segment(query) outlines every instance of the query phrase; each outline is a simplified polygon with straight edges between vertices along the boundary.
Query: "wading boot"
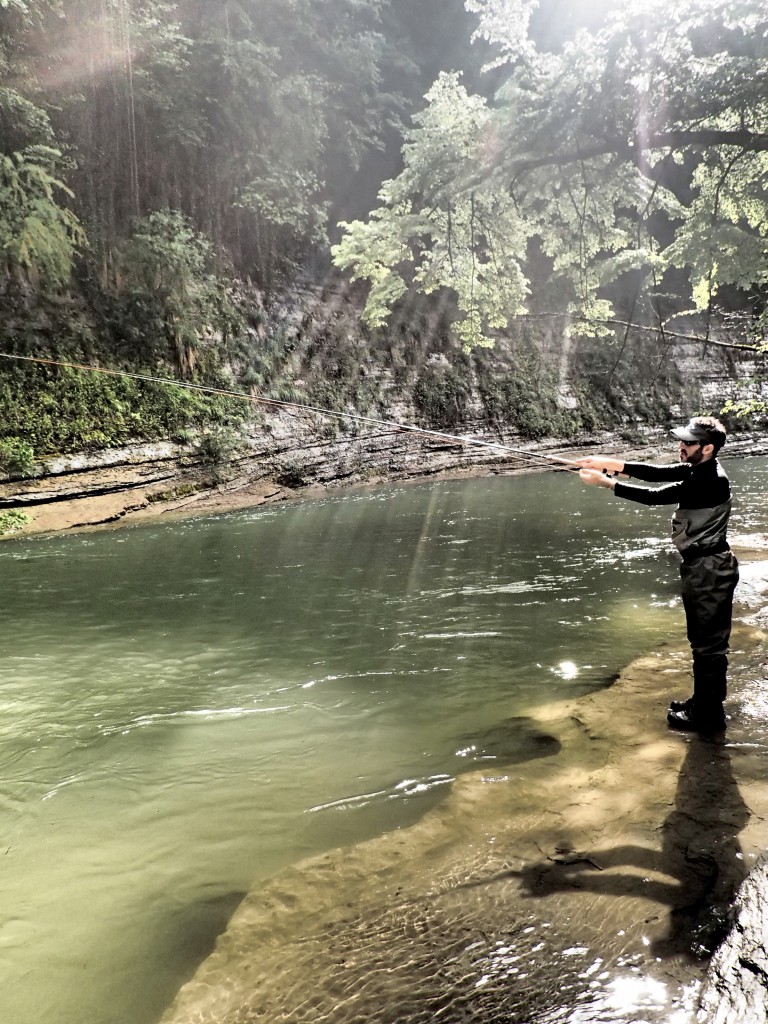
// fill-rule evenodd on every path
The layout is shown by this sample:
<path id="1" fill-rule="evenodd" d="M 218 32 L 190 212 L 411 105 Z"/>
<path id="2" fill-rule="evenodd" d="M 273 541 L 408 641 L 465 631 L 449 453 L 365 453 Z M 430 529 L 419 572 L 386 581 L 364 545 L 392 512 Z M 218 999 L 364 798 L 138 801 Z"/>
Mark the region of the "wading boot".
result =
<path id="1" fill-rule="evenodd" d="M 710 734 L 722 732 L 726 729 L 726 718 L 722 708 L 711 709 L 705 712 L 698 710 L 692 704 L 686 709 L 669 711 L 667 717 L 668 724 L 671 728 L 682 731 L 694 732 L 702 734 Z"/>
<path id="2" fill-rule="evenodd" d="M 686 712 L 690 711 L 693 705 L 693 697 L 690 697 L 685 700 L 673 700 L 670 702 L 668 710 L 672 712 L 684 711 Z"/>

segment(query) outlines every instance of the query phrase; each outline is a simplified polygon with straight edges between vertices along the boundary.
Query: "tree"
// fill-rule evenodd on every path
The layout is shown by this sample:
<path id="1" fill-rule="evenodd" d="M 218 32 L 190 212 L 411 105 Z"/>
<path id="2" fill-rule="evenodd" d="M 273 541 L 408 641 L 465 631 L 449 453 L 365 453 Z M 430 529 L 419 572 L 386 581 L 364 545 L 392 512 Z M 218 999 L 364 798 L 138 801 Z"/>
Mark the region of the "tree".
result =
<path id="1" fill-rule="evenodd" d="M 129 231 L 134 220 L 154 209 L 181 204 L 179 180 L 184 165 L 171 166 L 178 141 L 192 138 L 202 145 L 200 119 L 188 105 L 191 42 L 180 28 L 174 4 L 156 0 L 71 0 L 66 4 L 51 4 L 21 38 L 27 50 L 25 86 L 49 112 L 57 137 L 66 141 L 74 166 L 70 177 L 78 212 L 86 223 L 103 283 L 111 283 L 114 248 Z"/>
<path id="2" fill-rule="evenodd" d="M 365 316 L 378 325 L 408 288 L 452 291 L 458 310 L 458 333 L 466 347 L 491 343 L 492 332 L 526 310 L 532 252 L 544 253 L 568 309 L 589 331 L 615 316 L 610 287 L 631 271 L 659 321 L 688 307 L 710 311 L 720 291 L 734 286 L 761 303 L 768 281 L 768 13 L 760 0 L 693 0 L 682 6 L 663 0 L 620 0 L 601 29 L 578 32 L 554 53 L 539 48 L 529 29 L 536 0 L 466 0 L 466 7 L 479 17 L 476 36 L 496 48 L 495 64 L 509 71 L 492 104 L 468 92 L 457 74 L 442 73 L 427 96 L 428 104 L 405 137 L 402 173 L 382 186 L 380 203 L 367 220 L 343 225 L 346 233 L 333 253 L 338 265 L 371 284 Z M 687 271 L 691 286 L 662 307 L 660 293 L 673 287 L 679 270 Z"/>
<path id="3" fill-rule="evenodd" d="M 157 211 L 135 222 L 133 233 L 118 249 L 116 263 L 119 294 L 123 301 L 121 329 L 135 355 L 151 363 L 161 360 L 171 360 L 184 375 L 191 375 L 196 367 L 201 340 L 207 335 L 223 334 L 234 315 L 220 281 L 212 274 L 213 250 L 210 241 L 196 231 L 184 216 L 176 211 Z"/>
<path id="4" fill-rule="evenodd" d="M 380 142 L 387 123 L 395 118 L 401 99 L 392 88 L 381 88 L 386 68 L 395 58 L 380 16 L 391 0 L 111 0 L 0 0 L 0 83 L 7 54 L 24 54 L 13 75 L 24 98 L 46 113 L 55 135 L 74 163 L 68 182 L 75 193 L 75 209 L 86 224 L 103 284 L 113 284 L 115 250 L 135 219 L 161 209 L 179 209 L 214 243 L 217 255 L 227 253 L 241 273 L 268 287 L 327 238 L 328 211 L 343 195 L 351 174 Z"/>
<path id="5" fill-rule="evenodd" d="M 71 197 L 72 193 L 56 175 L 55 167 L 62 154 L 57 150 L 42 146 L 32 146 L 9 156 L 0 152 L 0 259 L 6 276 L 18 282 L 24 279 L 41 279 L 48 285 L 58 286 L 66 283 L 69 279 L 75 254 L 85 243 L 85 235 L 76 216 L 60 202 L 60 197 Z"/>
<path id="6" fill-rule="evenodd" d="M 41 282 L 44 286 L 56 288 L 68 282 L 75 256 L 86 244 L 85 232 L 70 205 L 74 196 L 64 179 L 73 164 L 64 156 L 47 111 L 16 88 L 16 82 L 26 73 L 25 50 L 17 41 L 48 9 L 48 3 L 31 0 L 0 0 L 0 267 L 5 278 L 17 284 L 30 281 Z"/>
<path id="7" fill-rule="evenodd" d="M 0 0 L 0 87 L 0 149 L 10 154 L 32 143 L 59 149 L 70 161 L 65 182 L 73 190 L 72 208 L 86 226 L 99 281 L 106 287 L 115 285 L 116 251 L 136 220 L 158 210 L 180 210 L 213 242 L 220 269 L 228 264 L 267 289 L 282 284 L 317 255 L 325 264 L 331 218 L 356 215 L 368 206 L 382 176 L 378 158 L 391 159 L 404 111 L 425 92 L 419 61 L 433 69 L 439 55 L 469 18 L 460 0 L 425 0 L 416 6 L 403 0 L 96 0 Z M 441 22 L 441 32 L 430 31 L 429 12 Z"/>
<path id="8" fill-rule="evenodd" d="M 293 0 L 243 0 L 239 3 L 212 4 L 206 1 L 188 6 L 183 27 L 193 41 L 195 60 L 195 105 L 204 114 L 204 144 L 188 152 L 198 194 L 213 220 L 209 225 L 192 209 L 195 220 L 213 239 L 226 241 L 236 265 L 270 288 L 285 268 L 295 266 L 315 244 L 327 241 L 328 210 L 341 194 L 350 168 L 358 168 L 365 155 L 378 146 L 385 123 L 397 107 L 398 97 L 379 88 L 389 49 L 379 18 L 388 0 Z"/>

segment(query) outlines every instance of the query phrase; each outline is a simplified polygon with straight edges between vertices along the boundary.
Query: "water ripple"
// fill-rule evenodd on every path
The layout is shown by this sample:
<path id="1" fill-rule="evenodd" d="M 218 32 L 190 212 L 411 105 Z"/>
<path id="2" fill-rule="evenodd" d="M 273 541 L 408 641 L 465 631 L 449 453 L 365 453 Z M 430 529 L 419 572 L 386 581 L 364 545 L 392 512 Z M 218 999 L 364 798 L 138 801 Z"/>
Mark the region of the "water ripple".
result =
<path id="1" fill-rule="evenodd" d="M 189 720 L 205 722 L 210 721 L 236 719 L 252 715 L 257 715 L 288 711 L 292 709 L 290 705 L 279 705 L 281 706 L 248 708 L 239 707 L 216 709 L 211 708 L 157 713 L 139 716 L 127 724 L 102 728 L 99 733 L 104 736 L 128 733 L 135 729 L 161 724 L 180 722 L 185 722 Z"/>
<path id="2" fill-rule="evenodd" d="M 321 811 L 358 808 L 367 806 L 376 799 L 383 798 L 389 800 L 400 799 L 420 795 L 439 787 L 448 785 L 455 781 L 454 777 L 446 774 L 437 774 L 426 778 L 418 779 L 405 779 L 390 788 L 349 796 L 315 805 L 306 809 L 308 813 L 316 813 Z"/>

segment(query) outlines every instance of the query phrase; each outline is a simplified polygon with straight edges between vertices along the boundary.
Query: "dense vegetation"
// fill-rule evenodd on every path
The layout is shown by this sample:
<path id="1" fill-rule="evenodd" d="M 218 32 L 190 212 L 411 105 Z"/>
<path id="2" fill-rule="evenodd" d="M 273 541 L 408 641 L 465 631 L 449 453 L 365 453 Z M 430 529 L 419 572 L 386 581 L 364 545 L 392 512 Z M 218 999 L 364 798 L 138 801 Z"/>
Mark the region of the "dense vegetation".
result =
<path id="1" fill-rule="evenodd" d="M 156 373 L 340 408 L 380 409 L 405 398 L 425 422 L 458 426 L 478 415 L 532 437 L 658 415 L 680 396 L 674 366 L 664 360 L 670 318 L 696 308 L 706 333 L 722 305 L 745 316 L 751 340 L 761 342 L 765 301 L 768 20 L 758 0 L 695 0 L 679 11 L 658 1 L 591 4 L 589 15 L 553 0 L 245 0 L 0 0 L 0 354 L 37 355 Z M 248 405 L 131 380 L 0 360 L 0 465 L 21 473 L 41 454 L 165 437 L 183 440 L 206 426 L 228 431 L 249 415 Z M 519 319 L 526 307 L 530 314 L 570 315 L 571 335 L 599 335 L 570 356 L 566 404 L 549 322 Z M 359 292 L 340 280 L 329 259 L 333 243 L 337 265 L 368 281 L 367 326 L 357 321 Z M 323 289 L 327 301 L 290 320 L 285 295 L 314 296 Z M 495 356 L 460 354 L 502 334 Z M 659 328 L 656 336 L 632 333 L 615 320 Z"/>
<path id="2" fill-rule="evenodd" d="M 694 0 L 682 5 L 660 0 L 617 2 L 597 32 L 581 31 L 555 51 L 541 46 L 529 27 L 536 0 L 468 0 L 467 7 L 479 15 L 478 35 L 489 42 L 506 73 L 493 102 L 469 90 L 456 73 L 442 73 L 427 95 L 427 105 L 406 135 L 403 171 L 381 187 L 379 206 L 367 220 L 346 224 L 346 235 L 336 249 L 337 263 L 371 282 L 366 314 L 370 323 L 382 323 L 396 300 L 413 285 L 429 293 L 447 289 L 458 298 L 458 331 L 468 347 L 490 343 L 492 333 L 526 310 L 531 284 L 530 253 L 535 250 L 546 257 L 550 279 L 558 280 L 569 312 L 594 331 L 615 317 L 616 284 L 630 276 L 635 305 L 662 325 L 692 309 L 711 317 L 716 302 L 736 300 L 763 314 L 768 276 L 768 12 L 754 0 Z"/>

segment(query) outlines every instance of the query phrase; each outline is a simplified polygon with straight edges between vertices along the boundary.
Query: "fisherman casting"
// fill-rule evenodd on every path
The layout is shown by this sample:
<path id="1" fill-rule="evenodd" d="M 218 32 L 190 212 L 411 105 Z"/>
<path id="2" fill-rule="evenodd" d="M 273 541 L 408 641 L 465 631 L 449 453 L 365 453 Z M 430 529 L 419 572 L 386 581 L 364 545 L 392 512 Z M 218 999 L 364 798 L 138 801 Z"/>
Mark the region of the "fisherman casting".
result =
<path id="1" fill-rule="evenodd" d="M 585 483 L 610 488 L 620 497 L 647 505 L 678 504 L 672 520 L 672 539 L 681 556 L 682 598 L 686 614 L 687 632 L 693 655 L 694 694 L 685 700 L 672 700 L 666 717 L 671 728 L 710 734 L 725 729 L 726 677 L 734 591 L 738 581 L 738 564 L 725 539 L 732 501 L 729 482 L 716 457 L 726 438 L 725 427 L 714 417 L 698 417 L 671 432 L 679 439 L 680 465 L 662 466 L 597 457 L 574 460 L 386 420 L 224 389 L 102 367 L 0 352 L 0 358 L 130 378 L 239 399 L 296 413 L 317 414 L 359 422 L 366 425 L 432 437 L 452 444 L 482 447 L 538 463 L 546 462 L 578 473 Z M 658 487 L 637 487 L 615 479 L 619 475 L 662 485 Z"/>
<path id="2" fill-rule="evenodd" d="M 726 534 L 731 508 L 731 491 L 729 481 L 716 456 L 726 441 L 726 428 L 714 417 L 695 417 L 685 426 L 671 431 L 679 440 L 679 464 L 665 466 L 624 461 L 612 458 L 590 457 L 579 459 L 580 477 L 585 483 L 610 488 L 619 497 L 647 505 L 678 504 L 672 518 L 672 540 L 681 556 L 681 590 L 693 660 L 693 695 L 685 700 L 672 700 L 666 720 L 671 728 L 702 733 L 720 732 L 726 728 L 724 705 L 727 690 L 726 677 L 734 591 L 739 578 L 737 561 L 729 547 Z M 663 486 L 645 487 L 625 483 L 608 474 L 616 474 Z"/>

